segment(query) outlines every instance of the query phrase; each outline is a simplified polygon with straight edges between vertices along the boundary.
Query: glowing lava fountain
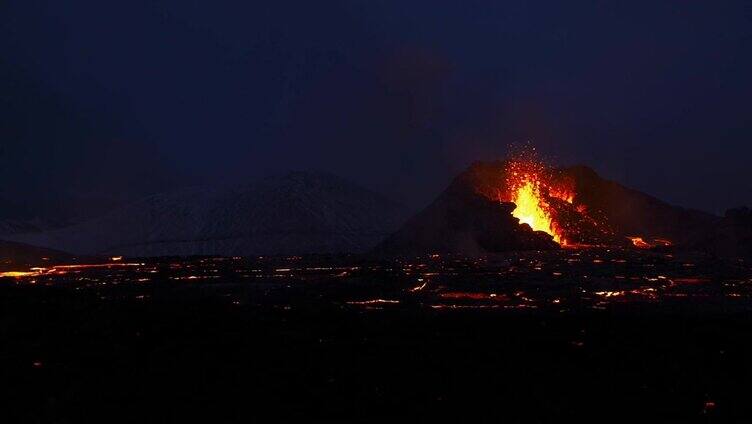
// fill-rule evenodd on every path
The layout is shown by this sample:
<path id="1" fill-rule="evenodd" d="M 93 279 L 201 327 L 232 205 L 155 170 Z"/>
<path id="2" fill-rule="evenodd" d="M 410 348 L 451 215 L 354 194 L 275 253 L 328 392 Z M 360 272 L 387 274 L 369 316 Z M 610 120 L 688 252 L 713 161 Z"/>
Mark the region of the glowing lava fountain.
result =
<path id="1" fill-rule="evenodd" d="M 519 219 L 521 223 L 527 224 L 534 230 L 539 231 L 543 231 L 553 236 L 554 241 L 561 244 L 565 244 L 565 240 L 561 236 L 556 230 L 554 223 L 549 214 L 544 208 L 539 189 L 534 182 L 528 181 L 514 192 L 513 202 L 517 205 L 512 215 Z"/>
<path id="2" fill-rule="evenodd" d="M 567 243 L 562 230 L 555 218 L 555 212 L 552 206 L 552 199 L 557 199 L 571 204 L 574 197 L 573 190 L 561 182 L 555 182 L 554 179 L 543 165 L 535 161 L 512 161 L 508 163 L 506 171 L 507 177 L 508 200 L 515 203 L 516 207 L 512 213 L 522 223 L 528 224 L 533 230 L 546 232 L 552 236 L 554 241 L 565 246 Z"/>

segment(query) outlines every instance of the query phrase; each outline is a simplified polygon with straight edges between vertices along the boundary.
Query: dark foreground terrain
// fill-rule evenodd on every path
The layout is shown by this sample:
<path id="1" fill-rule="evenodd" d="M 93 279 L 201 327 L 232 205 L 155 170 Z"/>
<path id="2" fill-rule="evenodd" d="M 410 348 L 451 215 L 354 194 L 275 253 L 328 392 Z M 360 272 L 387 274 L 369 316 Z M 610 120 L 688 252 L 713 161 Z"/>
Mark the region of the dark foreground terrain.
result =
<path id="1" fill-rule="evenodd" d="M 330 421 L 383 420 L 404 417 L 429 420 L 516 422 L 562 422 L 575 417 L 601 422 L 630 421 L 636 418 L 665 422 L 750 422 L 752 418 L 752 273 L 745 263 L 664 252 L 587 249 L 510 255 L 477 260 L 437 257 L 391 262 L 373 262 L 355 258 L 310 258 L 202 259 L 117 262 L 105 267 L 54 267 L 0 280 L 0 375 L 4 422 L 123 422 Z"/>

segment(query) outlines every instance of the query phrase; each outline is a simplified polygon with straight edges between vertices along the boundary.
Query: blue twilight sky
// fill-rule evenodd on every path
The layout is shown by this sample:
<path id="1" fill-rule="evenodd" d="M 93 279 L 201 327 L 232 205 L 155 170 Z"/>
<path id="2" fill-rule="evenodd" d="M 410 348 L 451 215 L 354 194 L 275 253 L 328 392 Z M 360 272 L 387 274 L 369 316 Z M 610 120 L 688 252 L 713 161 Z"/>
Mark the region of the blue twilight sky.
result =
<path id="1" fill-rule="evenodd" d="M 474 160 L 502 157 L 510 143 L 530 141 L 555 164 L 589 164 L 608 177 L 680 205 L 721 212 L 728 207 L 752 203 L 752 80 L 752 3 L 747 1 L 377 1 L 83 1 L 4 0 L 0 10 L 0 197 L 44 201 L 45 207 L 112 203 L 188 184 L 241 181 L 288 170 L 319 170 L 335 173 L 418 208 L 434 197 L 455 174 Z"/>

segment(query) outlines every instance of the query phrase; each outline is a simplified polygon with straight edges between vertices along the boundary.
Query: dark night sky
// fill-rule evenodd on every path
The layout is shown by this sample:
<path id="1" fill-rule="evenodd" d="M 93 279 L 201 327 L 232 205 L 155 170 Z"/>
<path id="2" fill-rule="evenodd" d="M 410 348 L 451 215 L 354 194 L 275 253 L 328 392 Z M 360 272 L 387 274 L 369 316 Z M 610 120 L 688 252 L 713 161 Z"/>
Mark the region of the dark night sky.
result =
<path id="1" fill-rule="evenodd" d="M 77 204 L 115 202 L 182 185 L 222 181 L 240 181 L 288 170 L 308 169 L 330 171 L 419 208 L 436 195 L 450 178 L 474 160 L 499 158 L 509 144 L 529 140 L 556 164 L 588 163 L 604 175 L 677 204 L 718 212 L 728 207 L 752 203 L 752 109 L 752 3 L 747 1 L 545 2 L 519 1 L 236 1 L 57 1 L 5 0 L 0 5 L 0 196 L 22 199 L 76 199 Z"/>

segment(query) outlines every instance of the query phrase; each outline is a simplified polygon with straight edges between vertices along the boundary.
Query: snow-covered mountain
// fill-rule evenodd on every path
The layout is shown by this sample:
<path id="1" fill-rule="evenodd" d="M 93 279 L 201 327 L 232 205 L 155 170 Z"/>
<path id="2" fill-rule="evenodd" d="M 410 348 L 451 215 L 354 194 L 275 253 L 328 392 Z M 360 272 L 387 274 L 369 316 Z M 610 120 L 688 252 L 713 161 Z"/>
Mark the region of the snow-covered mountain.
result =
<path id="1" fill-rule="evenodd" d="M 193 255 L 249 255 L 366 252 L 402 224 L 403 211 L 400 206 L 373 192 L 328 174 L 297 172 L 244 185 L 219 187 L 194 187 L 149 197 L 95 219 L 57 230 L 5 237 L 12 240 L 80 254 L 118 254 L 134 256 Z"/>

